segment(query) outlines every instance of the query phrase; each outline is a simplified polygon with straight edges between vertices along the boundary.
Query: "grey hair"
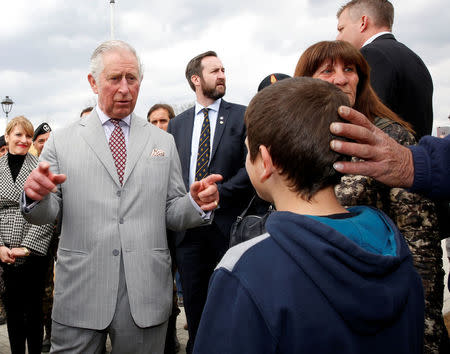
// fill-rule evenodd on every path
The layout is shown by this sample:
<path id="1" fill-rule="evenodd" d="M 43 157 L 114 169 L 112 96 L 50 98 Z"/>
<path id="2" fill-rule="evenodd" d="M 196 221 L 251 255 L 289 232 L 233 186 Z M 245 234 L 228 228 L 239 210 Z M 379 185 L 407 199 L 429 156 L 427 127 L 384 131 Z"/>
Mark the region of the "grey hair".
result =
<path id="1" fill-rule="evenodd" d="M 391 2 L 387 0 L 352 0 L 340 7 L 337 13 L 338 20 L 344 10 L 349 9 L 349 13 L 352 19 L 353 20 L 362 15 L 366 12 L 372 16 L 374 23 L 377 27 L 386 27 L 390 30 L 392 30 L 394 19 L 394 8 Z"/>
<path id="2" fill-rule="evenodd" d="M 139 81 L 142 81 L 143 75 L 143 67 L 139 57 L 137 54 L 135 49 L 129 44 L 123 41 L 119 40 L 109 40 L 100 44 L 94 51 L 90 59 L 90 72 L 97 82 L 100 74 L 104 70 L 103 56 L 105 53 L 116 50 L 126 50 L 132 53 L 137 59 L 139 76 Z"/>

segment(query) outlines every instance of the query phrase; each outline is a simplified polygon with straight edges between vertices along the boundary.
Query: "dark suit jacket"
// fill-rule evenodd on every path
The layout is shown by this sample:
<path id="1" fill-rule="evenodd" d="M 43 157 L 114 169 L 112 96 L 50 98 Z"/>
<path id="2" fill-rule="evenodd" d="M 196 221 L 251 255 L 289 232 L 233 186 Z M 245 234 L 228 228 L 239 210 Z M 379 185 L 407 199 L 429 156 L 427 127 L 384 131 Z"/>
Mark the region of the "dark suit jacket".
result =
<path id="1" fill-rule="evenodd" d="M 224 178 L 218 185 L 220 200 L 220 208 L 215 210 L 214 221 L 224 235 L 228 236 L 232 224 L 249 202 L 252 192 L 251 184 L 245 168 L 246 148 L 244 143 L 246 136 L 244 121 L 245 106 L 229 103 L 222 99 L 218 114 L 210 159 L 209 174 L 221 174 Z M 189 175 L 192 137 L 195 107 L 192 107 L 169 121 L 168 132 L 174 136 L 181 163 L 183 180 L 188 191 L 189 189 Z M 184 236 L 184 233 L 178 233 L 176 243 L 179 244 Z"/>
<path id="2" fill-rule="evenodd" d="M 433 86 L 432 79 L 428 70 L 420 57 L 403 44 L 397 41 L 392 34 L 385 34 L 375 39 L 372 43 L 361 48 L 361 52 L 371 67 L 371 83 L 375 91 L 383 102 L 392 110 L 413 126 L 417 140 L 424 135 L 431 135 L 433 116 L 432 102 Z"/>

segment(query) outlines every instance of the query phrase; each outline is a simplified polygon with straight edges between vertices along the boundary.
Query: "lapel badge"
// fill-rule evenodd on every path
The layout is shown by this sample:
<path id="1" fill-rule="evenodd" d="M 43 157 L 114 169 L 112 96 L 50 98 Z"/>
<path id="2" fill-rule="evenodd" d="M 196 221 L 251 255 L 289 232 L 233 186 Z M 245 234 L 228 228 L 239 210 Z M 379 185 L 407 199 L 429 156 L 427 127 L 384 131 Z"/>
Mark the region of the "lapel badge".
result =
<path id="1" fill-rule="evenodd" d="M 223 116 L 220 116 L 219 118 L 219 122 L 220 124 L 224 124 L 224 122 L 223 118 L 224 120 Z"/>

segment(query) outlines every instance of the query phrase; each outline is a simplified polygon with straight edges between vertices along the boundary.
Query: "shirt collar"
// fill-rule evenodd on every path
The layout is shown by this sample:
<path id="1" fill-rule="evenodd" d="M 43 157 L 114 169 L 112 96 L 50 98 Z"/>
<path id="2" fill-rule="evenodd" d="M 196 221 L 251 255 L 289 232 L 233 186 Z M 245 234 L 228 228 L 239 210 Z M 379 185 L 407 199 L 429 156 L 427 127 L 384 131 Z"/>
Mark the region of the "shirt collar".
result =
<path id="1" fill-rule="evenodd" d="M 385 34 L 389 34 L 393 33 L 388 31 L 385 31 L 377 33 L 371 37 L 364 43 L 362 47 L 363 47 L 371 43 L 377 38 Z"/>
<path id="2" fill-rule="evenodd" d="M 219 98 L 210 105 L 207 107 L 202 106 L 201 104 L 196 101 L 195 108 L 195 114 L 197 115 L 203 108 L 207 108 L 216 112 L 220 111 L 219 110 L 220 105 L 221 101 L 221 98 Z"/>
<path id="3" fill-rule="evenodd" d="M 98 105 L 97 104 L 95 108 L 97 113 L 97 114 L 102 124 L 103 125 L 111 119 L 100 109 Z M 131 119 L 131 115 L 126 116 L 126 117 L 121 119 L 121 121 L 122 121 L 129 126 L 130 126 Z"/>

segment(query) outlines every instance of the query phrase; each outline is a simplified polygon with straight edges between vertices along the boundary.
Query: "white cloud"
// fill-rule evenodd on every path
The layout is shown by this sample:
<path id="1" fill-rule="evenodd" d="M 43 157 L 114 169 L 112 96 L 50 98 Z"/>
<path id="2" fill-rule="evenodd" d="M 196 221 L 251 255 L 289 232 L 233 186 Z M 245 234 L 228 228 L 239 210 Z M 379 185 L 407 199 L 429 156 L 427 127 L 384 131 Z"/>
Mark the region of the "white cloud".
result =
<path id="1" fill-rule="evenodd" d="M 180 1 L 116 0 L 116 37 L 129 41 L 138 51 L 146 69 L 136 110 L 143 117 L 151 105 L 162 101 L 177 105 L 191 101 L 195 98 L 184 77 L 185 65 L 195 55 L 209 49 L 216 50 L 226 67 L 227 79 L 227 101 L 247 104 L 254 94 L 260 81 L 269 73 L 280 72 L 292 75 L 299 56 L 306 48 L 317 41 L 334 39 L 336 35 L 336 11 L 347 1 L 315 0 L 262 0 L 258 2 L 231 0 L 226 2 Z M 44 119 L 52 121 L 54 125 L 62 125 L 78 116 L 81 109 L 92 101 L 94 97 L 86 80 L 90 56 L 96 45 L 109 38 L 109 0 L 81 0 L 77 1 L 43 0 L 38 1 L 16 0 L 3 4 L 0 19 L 0 96 L 9 95 L 16 102 L 12 113 L 25 114 L 37 123 Z M 417 1 L 411 2 L 395 2 L 396 16 L 394 30 L 396 37 L 417 52 L 429 67 L 434 80 L 434 109 L 437 123 L 445 122 L 450 110 L 448 99 L 450 92 L 450 84 L 446 70 L 450 64 L 447 58 L 450 50 L 448 22 L 450 14 L 445 0 Z"/>

